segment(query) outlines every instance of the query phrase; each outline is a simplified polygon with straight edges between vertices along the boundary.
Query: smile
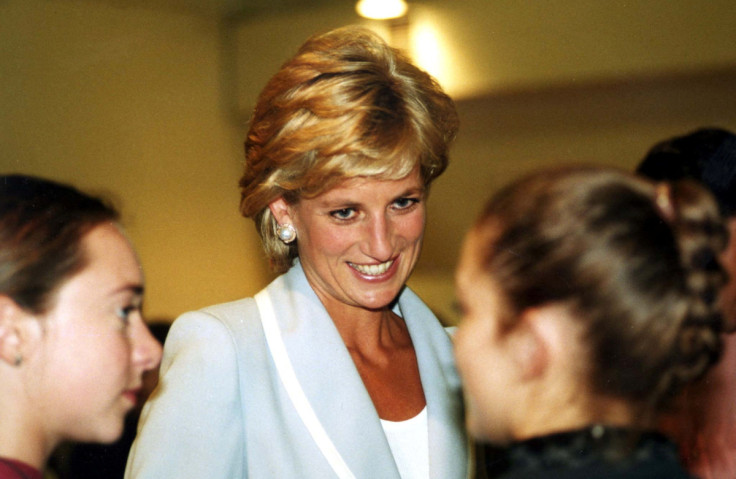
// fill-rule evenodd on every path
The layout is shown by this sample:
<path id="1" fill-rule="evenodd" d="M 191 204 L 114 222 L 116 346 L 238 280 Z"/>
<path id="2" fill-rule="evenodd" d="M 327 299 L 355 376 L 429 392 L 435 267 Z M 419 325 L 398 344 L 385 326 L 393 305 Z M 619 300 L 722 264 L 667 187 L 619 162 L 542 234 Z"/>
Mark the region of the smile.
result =
<path id="1" fill-rule="evenodd" d="M 353 263 L 348 262 L 349 266 L 359 272 L 366 275 L 372 276 L 376 276 L 380 275 L 384 273 L 390 268 L 394 261 L 395 260 L 390 260 L 381 264 L 367 265 L 361 265 Z"/>

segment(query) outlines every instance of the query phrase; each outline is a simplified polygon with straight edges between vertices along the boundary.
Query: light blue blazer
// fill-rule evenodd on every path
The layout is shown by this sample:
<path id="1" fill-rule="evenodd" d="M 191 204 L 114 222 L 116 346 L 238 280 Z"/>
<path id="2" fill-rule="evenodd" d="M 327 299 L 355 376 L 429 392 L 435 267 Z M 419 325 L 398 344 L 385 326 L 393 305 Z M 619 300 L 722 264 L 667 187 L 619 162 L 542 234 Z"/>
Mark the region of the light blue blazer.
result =
<path id="1" fill-rule="evenodd" d="M 256 479 L 277 478 L 324 479 L 336 476 L 302 422 L 283 387 L 268 350 L 255 301 L 249 298 L 184 314 L 174 322 L 166 341 L 159 385 L 143 411 L 137 438 L 130 453 L 125 478 L 131 479 L 197 478 Z M 322 425 L 357 479 L 401 479 L 372 401 L 333 322 L 308 283 L 299 263 L 267 286 L 288 354 L 300 383 Z M 466 478 L 469 464 L 459 380 L 455 369 L 450 338 L 429 308 L 406 287 L 400 296 L 395 311 L 405 319 L 415 348 L 428 410 L 430 478 L 440 479 Z"/>

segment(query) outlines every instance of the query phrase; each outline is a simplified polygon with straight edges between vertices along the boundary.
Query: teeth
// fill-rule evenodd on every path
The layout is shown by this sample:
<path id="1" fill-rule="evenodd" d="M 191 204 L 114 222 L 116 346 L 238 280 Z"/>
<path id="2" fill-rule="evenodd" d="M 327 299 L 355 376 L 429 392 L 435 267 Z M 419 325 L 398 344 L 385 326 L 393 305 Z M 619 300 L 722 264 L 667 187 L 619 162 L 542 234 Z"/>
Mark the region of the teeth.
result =
<path id="1" fill-rule="evenodd" d="M 375 265 L 362 265 L 351 263 L 349 263 L 351 267 L 364 274 L 374 276 L 382 274 L 386 272 L 390 267 L 393 263 L 394 259 L 383 263 Z"/>

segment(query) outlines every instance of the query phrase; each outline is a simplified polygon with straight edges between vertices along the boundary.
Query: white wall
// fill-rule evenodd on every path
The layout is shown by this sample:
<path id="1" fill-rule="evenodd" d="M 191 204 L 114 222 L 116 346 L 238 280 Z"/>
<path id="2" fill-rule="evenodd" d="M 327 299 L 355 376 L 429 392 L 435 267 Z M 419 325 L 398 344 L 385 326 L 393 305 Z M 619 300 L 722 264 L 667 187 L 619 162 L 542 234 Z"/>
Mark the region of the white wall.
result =
<path id="1" fill-rule="evenodd" d="M 222 0 L 227 7 L 220 11 L 212 0 L 199 12 L 191 0 L 0 0 L 0 172 L 15 171 L 42 175 L 109 192 L 120 200 L 131 236 L 138 247 L 148 276 L 147 313 L 151 316 L 174 317 L 183 311 L 253 293 L 270 279 L 252 223 L 237 215 L 238 187 L 245 124 L 257 93 L 268 78 L 308 35 L 347 23 L 361 23 L 349 0 L 267 14 L 217 17 L 216 13 L 232 8 L 235 0 Z M 417 54 L 422 44 L 416 38 L 435 39 L 435 74 L 458 101 L 462 124 L 448 172 L 433 185 L 424 251 L 412 283 L 433 308 L 452 320 L 452 271 L 462 237 L 481 205 L 495 188 L 525 171 L 549 164 L 586 161 L 631 168 L 654 142 L 708 123 L 736 129 L 736 11 L 731 0 L 650 0 L 644 1 L 560 0 L 555 2 L 502 0 L 412 1 L 408 23 L 394 30 L 393 38 Z M 363 22 L 391 36 L 391 27 L 375 22 Z"/>
<path id="2" fill-rule="evenodd" d="M 26 0 L 0 0 L 0 173 L 17 172 L 40 175 L 73 183 L 87 189 L 109 192 L 123 208 L 125 224 L 138 249 L 147 275 L 146 311 L 149 317 L 172 317 L 182 312 L 256 291 L 267 281 L 266 268 L 252 222 L 239 217 L 237 181 L 240 170 L 243 130 L 231 121 L 223 104 L 220 33 L 217 20 L 172 12 L 94 2 Z"/>

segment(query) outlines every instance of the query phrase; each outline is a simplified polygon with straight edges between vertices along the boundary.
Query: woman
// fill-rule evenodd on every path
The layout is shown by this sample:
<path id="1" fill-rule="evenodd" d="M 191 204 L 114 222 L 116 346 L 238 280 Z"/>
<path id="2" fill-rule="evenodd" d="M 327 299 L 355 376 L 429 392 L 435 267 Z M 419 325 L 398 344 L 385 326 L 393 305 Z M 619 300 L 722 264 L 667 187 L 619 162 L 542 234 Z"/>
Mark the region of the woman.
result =
<path id="1" fill-rule="evenodd" d="M 143 413 L 141 430 L 129 458 L 127 478 L 326 478 L 333 477 L 386 478 L 465 478 L 467 453 L 462 424 L 462 406 L 449 337 L 432 312 L 404 285 L 418 259 L 424 228 L 428 186 L 446 168 L 449 144 L 457 129 L 457 118 L 453 103 L 434 81 L 368 30 L 348 27 L 311 38 L 269 81 L 258 100 L 246 142 L 246 164 L 241 186 L 243 216 L 253 217 L 278 278 L 255 297 L 186 314 L 176 320 L 167 338 L 159 388 Z"/>
<path id="2" fill-rule="evenodd" d="M 113 442 L 122 433 L 125 414 L 134 407 L 143 372 L 158 366 L 162 349 L 148 331 L 141 316 L 143 285 L 140 266 L 131 246 L 117 223 L 117 213 L 99 200 L 67 186 L 36 178 L 18 175 L 0 176 L 0 385 L 0 479 L 39 478 L 46 459 L 61 441 Z"/>
<path id="3" fill-rule="evenodd" d="M 721 320 L 716 303 L 718 292 L 727 279 L 717 259 L 727 240 L 717 207 L 708 193 L 693 183 L 655 184 L 616 170 L 596 168 L 575 168 L 539 172 L 502 190 L 491 200 L 464 244 L 456 279 L 463 319 L 455 337 L 457 363 L 467 391 L 469 431 L 476 437 L 500 444 L 509 444 L 509 468 L 502 478 L 552 477 L 579 478 L 604 477 L 688 478 L 678 461 L 676 447 L 651 429 L 659 412 L 682 386 L 703 374 L 719 356 Z"/>
<path id="4" fill-rule="evenodd" d="M 675 402 L 672 413 L 665 416 L 663 423 L 665 430 L 677 440 L 683 462 L 690 472 L 704 479 L 736 477 L 736 403 L 733 399 L 736 395 L 736 334 L 726 334 L 722 336 L 724 350 L 721 360 L 704 378 L 686 388 Z M 638 173 L 655 180 L 691 178 L 706 187 L 714 196 L 726 221 L 729 232 L 729 243 L 721 257 L 722 263 L 729 276 L 729 281 L 722 291 L 720 297 L 724 320 L 724 333 L 733 333 L 736 328 L 736 133 L 719 128 L 702 128 L 658 142 L 649 150 L 637 168 Z"/>

